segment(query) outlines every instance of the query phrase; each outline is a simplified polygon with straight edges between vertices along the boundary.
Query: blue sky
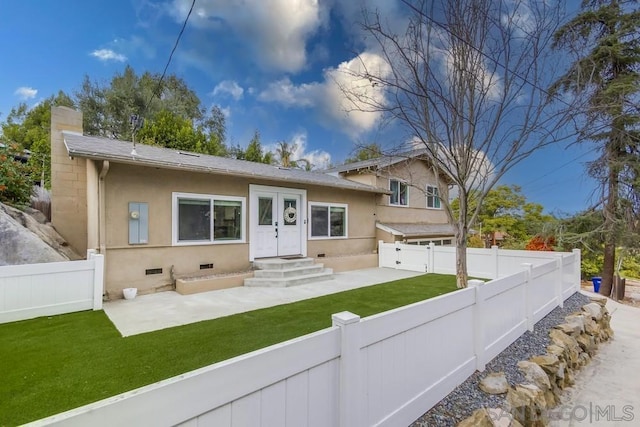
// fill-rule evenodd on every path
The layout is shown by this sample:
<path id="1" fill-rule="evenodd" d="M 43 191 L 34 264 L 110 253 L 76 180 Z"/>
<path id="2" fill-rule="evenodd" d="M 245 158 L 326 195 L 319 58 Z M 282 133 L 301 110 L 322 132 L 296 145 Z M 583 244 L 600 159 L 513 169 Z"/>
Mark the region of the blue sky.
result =
<path id="1" fill-rule="evenodd" d="M 181 77 L 198 94 L 204 106 L 219 105 L 227 116 L 228 143 L 246 145 L 257 128 L 265 146 L 283 140 L 299 144 L 298 156 L 308 158 L 318 166 L 328 161 L 339 164 L 360 144 L 376 141 L 388 147 L 401 143 L 403 137 L 388 127 L 382 127 L 379 115 L 363 113 L 346 115 L 340 106 L 344 99 L 333 83 L 341 68 L 353 66 L 357 55 L 365 52 L 369 43 L 357 29 L 361 1 L 319 0 L 198 0 L 168 71 Z M 0 58 L 0 120 L 4 120 L 12 107 L 23 101 L 32 106 L 61 89 L 70 94 L 79 88 L 85 74 L 104 83 L 128 64 L 140 74 L 145 71 L 160 73 L 164 67 L 192 0 L 113 0 L 108 2 L 33 0 L 16 1 L 0 0 Z M 595 184 L 586 176 L 584 163 L 594 157 L 591 144 L 568 147 L 555 146 L 536 153 L 505 176 L 500 183 L 521 185 L 528 200 L 542 204 L 548 212 L 576 212 L 588 206 Z M 398 16 L 398 6 L 396 0 L 367 0 L 391 20 Z"/>

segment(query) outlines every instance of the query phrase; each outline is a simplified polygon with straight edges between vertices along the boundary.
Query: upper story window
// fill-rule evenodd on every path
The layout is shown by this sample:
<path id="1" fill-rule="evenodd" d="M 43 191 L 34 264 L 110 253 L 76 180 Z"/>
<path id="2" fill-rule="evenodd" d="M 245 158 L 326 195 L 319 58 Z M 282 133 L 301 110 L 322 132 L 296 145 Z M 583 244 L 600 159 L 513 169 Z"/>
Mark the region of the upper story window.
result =
<path id="1" fill-rule="evenodd" d="M 432 186 L 428 186 L 426 187 L 426 191 L 427 207 L 429 208 L 440 209 L 441 207 L 440 199 L 439 194 L 438 187 Z"/>
<path id="2" fill-rule="evenodd" d="M 245 198 L 239 197 L 208 195 L 184 193 L 173 193 L 173 245 L 224 243 L 243 243 L 245 238 L 244 222 L 245 210 Z"/>
<path id="3" fill-rule="evenodd" d="M 393 205 L 404 206 L 408 206 L 408 187 L 407 183 L 396 179 L 390 179 L 390 192 L 392 193 L 390 196 L 390 204 Z"/>

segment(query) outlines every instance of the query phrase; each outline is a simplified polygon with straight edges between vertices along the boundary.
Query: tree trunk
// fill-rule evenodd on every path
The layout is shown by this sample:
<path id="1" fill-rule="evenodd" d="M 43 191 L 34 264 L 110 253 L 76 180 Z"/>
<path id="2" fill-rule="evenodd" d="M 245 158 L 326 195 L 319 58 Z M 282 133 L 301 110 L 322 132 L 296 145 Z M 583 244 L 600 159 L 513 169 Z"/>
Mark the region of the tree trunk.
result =
<path id="1" fill-rule="evenodd" d="M 458 229 L 455 237 L 456 241 L 456 283 L 458 288 L 466 288 L 468 279 L 467 270 L 467 260 L 466 256 L 467 246 L 467 232 L 466 225 L 458 224 Z"/>
<path id="2" fill-rule="evenodd" d="M 608 141 L 606 149 L 607 153 L 607 165 L 608 169 L 607 180 L 607 195 L 606 203 L 603 210 L 604 216 L 604 251 L 602 277 L 602 281 L 599 294 L 610 297 L 612 290 L 615 268 L 615 251 L 617 239 L 617 209 L 619 194 L 619 180 L 620 168 L 619 159 L 621 154 L 619 130 L 621 127 L 617 122 L 619 119 L 613 121 L 611 139 Z"/>

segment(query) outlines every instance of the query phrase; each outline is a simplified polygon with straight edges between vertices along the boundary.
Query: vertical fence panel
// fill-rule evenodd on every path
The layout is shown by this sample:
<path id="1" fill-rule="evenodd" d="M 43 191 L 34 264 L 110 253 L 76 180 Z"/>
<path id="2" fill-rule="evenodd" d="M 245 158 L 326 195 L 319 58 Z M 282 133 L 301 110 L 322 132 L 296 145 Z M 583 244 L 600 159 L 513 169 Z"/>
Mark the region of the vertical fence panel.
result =
<path id="1" fill-rule="evenodd" d="M 104 255 L 91 254 L 89 260 L 7 266 L 0 267 L 0 323 L 23 320 L 41 316 L 55 315 L 77 311 L 101 308 L 104 268 Z"/>

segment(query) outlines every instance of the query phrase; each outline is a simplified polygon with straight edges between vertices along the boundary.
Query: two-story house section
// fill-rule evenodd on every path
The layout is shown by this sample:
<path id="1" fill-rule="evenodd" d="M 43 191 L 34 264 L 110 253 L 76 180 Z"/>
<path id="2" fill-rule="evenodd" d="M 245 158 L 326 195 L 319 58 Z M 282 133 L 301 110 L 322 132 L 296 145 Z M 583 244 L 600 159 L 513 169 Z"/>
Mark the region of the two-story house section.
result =
<path id="1" fill-rule="evenodd" d="M 450 180 L 445 176 L 436 177 L 434 170 L 423 149 L 419 149 L 368 160 L 345 164 L 325 171 L 326 173 L 385 190 L 388 194 L 380 194 L 376 200 L 376 234 L 378 239 L 387 242 L 402 241 L 408 243 L 427 245 L 430 241 L 440 245 L 452 245 L 454 232 L 441 202 L 443 198 L 447 198 Z"/>

